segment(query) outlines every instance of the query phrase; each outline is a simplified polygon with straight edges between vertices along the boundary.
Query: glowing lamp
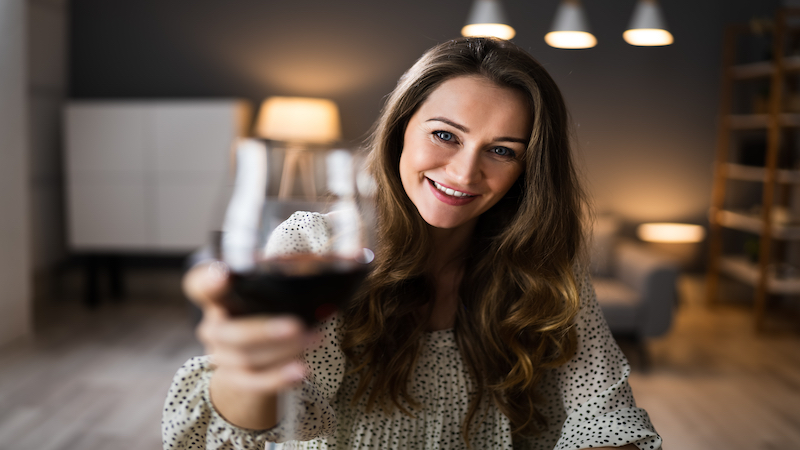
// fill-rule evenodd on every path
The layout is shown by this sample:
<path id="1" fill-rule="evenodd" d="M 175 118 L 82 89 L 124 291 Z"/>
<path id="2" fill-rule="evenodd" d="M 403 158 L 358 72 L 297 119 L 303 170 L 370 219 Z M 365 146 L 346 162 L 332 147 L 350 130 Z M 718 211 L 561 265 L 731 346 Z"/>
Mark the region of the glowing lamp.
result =
<path id="1" fill-rule="evenodd" d="M 705 236 L 705 229 L 699 225 L 672 223 L 646 223 L 638 226 L 636 231 L 638 236 L 641 240 L 649 242 L 670 243 L 694 243 L 701 242 Z"/>
<path id="2" fill-rule="evenodd" d="M 550 32 L 545 35 L 545 40 L 547 44 L 555 48 L 570 49 L 581 49 L 594 47 L 597 43 L 595 36 L 590 32 L 589 25 L 582 7 L 578 0 L 563 0 L 559 6 Z"/>
<path id="3" fill-rule="evenodd" d="M 295 97 L 270 97 L 262 103 L 253 131 L 256 136 L 278 141 L 309 144 L 323 144 L 335 142 L 341 139 L 341 133 L 338 107 L 333 101 L 326 99 Z"/>
<path id="4" fill-rule="evenodd" d="M 470 11 L 466 25 L 462 28 L 461 32 L 463 36 L 489 36 L 507 40 L 513 38 L 516 33 L 513 27 L 509 26 L 502 6 L 499 0 L 475 0 Z"/>
<path id="5" fill-rule="evenodd" d="M 672 34 L 668 31 L 660 9 L 655 0 L 639 0 L 634 10 L 631 21 L 627 30 L 623 33 L 623 37 L 626 42 L 632 45 L 641 46 L 663 46 L 672 44 L 674 40 Z"/>
<path id="6" fill-rule="evenodd" d="M 253 131 L 256 136 L 285 143 L 286 152 L 284 158 L 278 198 L 290 198 L 298 179 L 308 200 L 313 200 L 316 195 L 316 180 L 314 168 L 314 153 L 308 150 L 316 146 L 330 145 L 341 139 L 340 121 L 338 108 L 333 101 L 325 99 L 297 97 L 270 97 L 262 103 Z"/>

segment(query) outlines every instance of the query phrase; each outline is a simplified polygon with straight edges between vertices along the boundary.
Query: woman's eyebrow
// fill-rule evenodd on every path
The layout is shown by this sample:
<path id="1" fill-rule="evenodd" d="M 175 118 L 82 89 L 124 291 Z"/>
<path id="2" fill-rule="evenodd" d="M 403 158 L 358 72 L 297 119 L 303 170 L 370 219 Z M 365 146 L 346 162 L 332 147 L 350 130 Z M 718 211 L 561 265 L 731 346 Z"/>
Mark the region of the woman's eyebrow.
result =
<path id="1" fill-rule="evenodd" d="M 513 142 L 520 143 L 526 146 L 528 145 L 528 139 L 519 138 L 511 137 L 500 137 L 495 139 L 495 141 L 508 142 Z"/>
<path id="2" fill-rule="evenodd" d="M 433 117 L 433 118 L 426 120 L 426 122 L 435 121 L 439 121 L 447 124 L 463 132 L 468 133 L 470 129 L 449 119 L 442 117 Z M 494 139 L 494 141 L 503 142 L 513 142 L 520 143 L 524 145 L 528 145 L 528 139 L 511 137 L 499 137 Z"/>
<path id="3" fill-rule="evenodd" d="M 442 117 L 434 117 L 432 118 L 427 120 L 426 122 L 435 121 L 439 121 L 447 124 L 463 132 L 469 133 L 469 129 L 463 125 L 457 123 L 449 119 Z"/>

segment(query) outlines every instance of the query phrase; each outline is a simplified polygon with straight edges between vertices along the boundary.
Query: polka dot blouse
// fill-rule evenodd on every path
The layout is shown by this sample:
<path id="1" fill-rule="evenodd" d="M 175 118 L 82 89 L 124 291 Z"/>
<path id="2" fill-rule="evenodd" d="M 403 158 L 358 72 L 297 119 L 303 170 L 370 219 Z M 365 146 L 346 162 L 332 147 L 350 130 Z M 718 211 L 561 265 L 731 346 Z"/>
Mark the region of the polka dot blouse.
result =
<path id="1" fill-rule="evenodd" d="M 412 418 L 398 410 L 386 415 L 377 408 L 371 412 L 366 411 L 367 392 L 356 405 L 350 405 L 359 382 L 359 374 L 349 374 L 351 366 L 341 350 L 338 318 L 334 316 L 320 326 L 324 337 L 319 344 L 306 350 L 303 357 L 310 374 L 298 391 L 294 435 L 284 422 L 269 430 L 249 430 L 233 426 L 218 414 L 210 400 L 208 388 L 213 369 L 207 356 L 192 358 L 179 369 L 170 388 L 163 410 L 162 431 L 164 449 L 344 449 L 467 449 L 459 429 L 468 410 L 467 394 L 473 385 L 451 329 L 426 333 L 417 364 L 409 380 L 409 392 L 421 405 Z M 637 408 L 628 381 L 629 365 L 613 339 L 600 311 L 590 280 L 587 275 L 580 278 L 579 287 L 583 306 L 576 319 L 579 341 L 576 354 L 568 363 L 545 374 L 540 389 L 543 399 L 539 409 L 548 417 L 548 430 L 536 437 L 512 439 L 510 422 L 492 403 L 477 429 L 471 430 L 471 449 L 578 449 L 634 443 L 639 449 L 661 449 L 661 440 L 643 409 Z M 319 244 L 319 235 L 325 233 L 324 218 L 314 213 L 297 213 L 288 220 L 278 248 L 295 251 Z"/>

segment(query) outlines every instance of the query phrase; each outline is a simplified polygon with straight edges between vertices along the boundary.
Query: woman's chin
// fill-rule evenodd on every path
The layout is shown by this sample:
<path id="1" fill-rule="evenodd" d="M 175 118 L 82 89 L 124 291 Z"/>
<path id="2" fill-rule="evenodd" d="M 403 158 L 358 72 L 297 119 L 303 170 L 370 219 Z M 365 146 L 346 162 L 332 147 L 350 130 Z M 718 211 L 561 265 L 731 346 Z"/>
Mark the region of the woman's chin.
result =
<path id="1" fill-rule="evenodd" d="M 474 224 L 476 218 L 465 218 L 443 217 L 432 215 L 427 217 L 423 214 L 422 218 L 428 225 L 434 228 L 448 230 L 452 230 L 463 227 L 467 224 Z"/>

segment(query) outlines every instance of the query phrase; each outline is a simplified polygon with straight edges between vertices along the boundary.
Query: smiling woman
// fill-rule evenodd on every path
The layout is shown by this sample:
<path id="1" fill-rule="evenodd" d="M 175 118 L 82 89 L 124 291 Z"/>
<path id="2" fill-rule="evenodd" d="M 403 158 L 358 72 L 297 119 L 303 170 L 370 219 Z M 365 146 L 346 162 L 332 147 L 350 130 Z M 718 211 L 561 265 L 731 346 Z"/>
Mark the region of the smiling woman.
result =
<path id="1" fill-rule="evenodd" d="M 415 448 L 436 449 L 579 449 L 593 447 L 661 448 L 661 441 L 644 410 L 637 408 L 627 381 L 630 369 L 602 317 L 582 256 L 584 197 L 571 161 L 567 112 L 557 85 L 537 61 L 510 42 L 488 38 L 466 38 L 446 42 L 428 51 L 403 75 L 381 113 L 369 144 L 369 167 L 375 179 L 379 240 L 372 273 L 348 307 L 319 327 L 315 335 L 290 318 L 269 316 L 231 318 L 220 305 L 230 287 L 226 269 L 218 262 L 191 270 L 184 280 L 187 294 L 205 310 L 199 334 L 210 355 L 189 360 L 178 372 L 165 405 L 163 423 L 164 448 L 260 449 L 269 441 L 307 449 Z M 294 233 L 270 238 L 306 241 L 319 238 L 326 226 L 308 227 L 302 220 L 283 224 Z M 294 387 L 301 392 L 295 417 L 278 416 L 277 397 Z"/>

